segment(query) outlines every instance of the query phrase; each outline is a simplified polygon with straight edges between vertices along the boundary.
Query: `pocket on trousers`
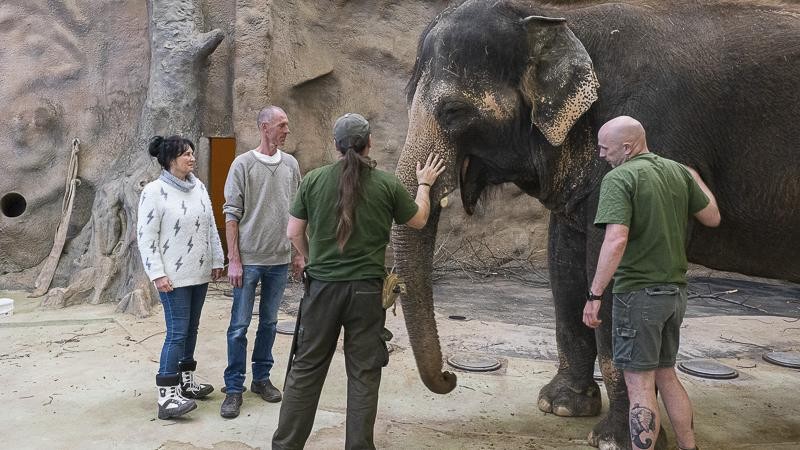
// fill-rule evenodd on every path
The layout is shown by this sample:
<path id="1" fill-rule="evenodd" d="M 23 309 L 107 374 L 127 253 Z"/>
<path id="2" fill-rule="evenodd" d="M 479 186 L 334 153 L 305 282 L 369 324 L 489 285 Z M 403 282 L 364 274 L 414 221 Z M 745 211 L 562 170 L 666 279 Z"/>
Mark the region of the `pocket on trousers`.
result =
<path id="1" fill-rule="evenodd" d="M 378 340 L 379 342 L 380 350 L 377 355 L 375 368 L 382 367 L 386 367 L 389 362 L 389 354 L 387 344 L 381 336 Z"/>
<path id="2" fill-rule="evenodd" d="M 374 291 L 369 290 L 371 291 L 356 291 L 353 293 L 357 296 L 375 296 L 379 297 L 382 295 L 382 291 L 378 290 Z"/>
<path id="3" fill-rule="evenodd" d="M 676 286 L 665 285 L 667 286 L 657 286 L 645 288 L 645 291 L 648 296 L 674 296 L 678 294 L 679 288 Z"/>
<path id="4" fill-rule="evenodd" d="M 615 348 L 614 349 L 615 360 L 624 361 L 630 361 L 634 345 L 637 330 L 629 328 L 618 327 L 615 331 L 616 335 L 616 339 L 614 343 Z"/>
<path id="5" fill-rule="evenodd" d="M 631 306 L 631 302 L 633 297 L 633 293 L 627 293 L 623 294 L 613 294 L 613 299 L 616 305 L 621 307 L 628 308 Z"/>
<path id="6" fill-rule="evenodd" d="M 294 336 L 295 342 L 295 351 L 298 352 L 302 347 L 304 343 L 304 328 L 301 324 L 297 329 L 296 336 Z"/>

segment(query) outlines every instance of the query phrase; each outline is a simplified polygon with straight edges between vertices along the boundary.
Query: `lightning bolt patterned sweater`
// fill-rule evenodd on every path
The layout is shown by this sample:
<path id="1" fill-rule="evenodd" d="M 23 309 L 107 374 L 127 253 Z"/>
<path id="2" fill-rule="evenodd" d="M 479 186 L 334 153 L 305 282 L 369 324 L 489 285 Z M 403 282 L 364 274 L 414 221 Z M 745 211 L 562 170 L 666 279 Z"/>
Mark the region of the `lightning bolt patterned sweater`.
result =
<path id="1" fill-rule="evenodd" d="M 141 193 L 138 211 L 137 231 L 138 245 L 144 267 L 150 281 L 167 275 L 175 288 L 207 283 L 211 281 L 212 268 L 223 268 L 224 264 L 223 250 L 214 220 L 210 199 L 204 184 L 191 174 L 185 183 L 173 177 L 167 172 L 163 172 L 160 178 L 147 184 Z"/>

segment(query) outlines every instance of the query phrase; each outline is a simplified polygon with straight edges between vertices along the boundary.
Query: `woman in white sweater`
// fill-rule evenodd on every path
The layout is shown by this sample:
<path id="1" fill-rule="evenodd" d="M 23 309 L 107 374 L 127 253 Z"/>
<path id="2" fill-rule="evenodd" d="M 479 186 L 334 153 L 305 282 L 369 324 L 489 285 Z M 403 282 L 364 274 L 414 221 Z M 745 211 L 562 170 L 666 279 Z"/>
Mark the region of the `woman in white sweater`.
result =
<path id="1" fill-rule="evenodd" d="M 224 262 L 223 251 L 214 221 L 210 199 L 205 186 L 192 173 L 195 166 L 194 145 L 190 140 L 177 136 L 165 138 L 156 135 L 150 142 L 148 149 L 151 156 L 156 157 L 163 169 L 159 178 L 146 185 L 141 194 L 138 212 L 138 245 L 145 271 L 157 288 L 164 311 L 167 330 L 156 380 L 158 396 L 158 417 L 163 420 L 179 416 L 197 408 L 193 399 L 207 396 L 213 389 L 212 385 L 198 383 L 193 376 L 196 366 L 194 354 L 200 317 L 209 282 L 221 276 Z"/>

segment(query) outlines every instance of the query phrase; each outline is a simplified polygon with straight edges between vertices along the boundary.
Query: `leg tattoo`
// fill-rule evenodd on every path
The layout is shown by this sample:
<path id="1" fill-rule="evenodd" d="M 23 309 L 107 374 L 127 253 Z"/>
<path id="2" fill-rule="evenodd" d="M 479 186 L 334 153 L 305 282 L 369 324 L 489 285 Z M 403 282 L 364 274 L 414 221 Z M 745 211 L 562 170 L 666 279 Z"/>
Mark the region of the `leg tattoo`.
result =
<path id="1" fill-rule="evenodd" d="M 647 438 L 643 441 L 641 440 L 642 434 L 655 433 L 655 415 L 653 411 L 636 403 L 630 410 L 630 432 L 632 441 L 638 449 L 649 449 L 653 443 L 653 439 Z"/>

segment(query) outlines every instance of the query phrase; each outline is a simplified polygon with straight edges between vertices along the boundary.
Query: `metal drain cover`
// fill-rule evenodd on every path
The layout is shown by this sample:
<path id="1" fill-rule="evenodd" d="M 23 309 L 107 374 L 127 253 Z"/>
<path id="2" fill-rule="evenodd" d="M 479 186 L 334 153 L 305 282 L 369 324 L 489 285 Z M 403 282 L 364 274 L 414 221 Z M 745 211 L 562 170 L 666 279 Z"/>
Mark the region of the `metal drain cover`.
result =
<path id="1" fill-rule="evenodd" d="M 704 378 L 715 379 L 732 379 L 738 377 L 739 374 L 737 370 L 712 360 L 702 359 L 698 359 L 694 360 L 684 361 L 678 364 L 678 368 L 682 371 L 688 374 Z"/>
<path id="2" fill-rule="evenodd" d="M 762 355 L 762 357 L 765 361 L 781 366 L 791 368 L 795 368 L 800 369 L 800 353 L 796 352 L 770 352 Z"/>
<path id="3" fill-rule="evenodd" d="M 450 356 L 447 360 L 448 363 L 455 368 L 473 372 L 485 372 L 497 370 L 501 367 L 500 361 L 495 358 L 483 355 L 461 353 Z"/>
<path id="4" fill-rule="evenodd" d="M 292 321 L 279 321 L 276 326 L 277 333 L 281 334 L 290 335 L 294 335 L 296 323 L 293 319 Z"/>

